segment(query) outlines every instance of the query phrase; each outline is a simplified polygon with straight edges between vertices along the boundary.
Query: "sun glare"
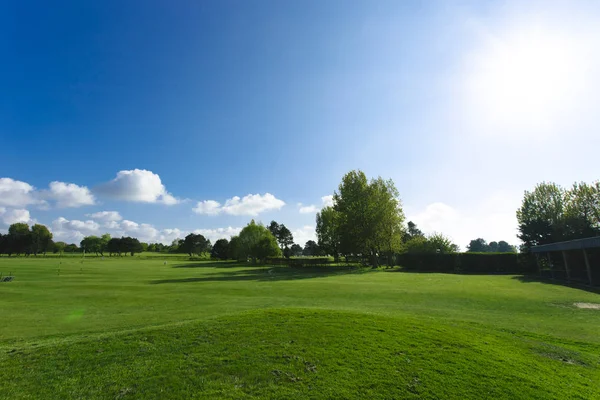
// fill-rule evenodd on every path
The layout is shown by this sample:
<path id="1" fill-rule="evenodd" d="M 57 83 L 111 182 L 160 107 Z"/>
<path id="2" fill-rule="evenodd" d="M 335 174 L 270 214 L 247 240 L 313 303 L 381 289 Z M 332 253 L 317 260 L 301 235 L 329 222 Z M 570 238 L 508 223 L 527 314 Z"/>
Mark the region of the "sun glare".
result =
<path id="1" fill-rule="evenodd" d="M 497 126 L 515 125 L 522 127 L 546 127 L 550 125 L 576 105 L 579 95 L 585 87 L 586 63 L 585 56 L 579 49 L 581 44 L 576 39 L 547 30 L 537 29 L 526 29 L 503 37 L 491 36 L 484 47 L 469 60 L 469 70 L 467 87 L 470 101 L 470 113 L 475 112 L 475 117 Z"/>

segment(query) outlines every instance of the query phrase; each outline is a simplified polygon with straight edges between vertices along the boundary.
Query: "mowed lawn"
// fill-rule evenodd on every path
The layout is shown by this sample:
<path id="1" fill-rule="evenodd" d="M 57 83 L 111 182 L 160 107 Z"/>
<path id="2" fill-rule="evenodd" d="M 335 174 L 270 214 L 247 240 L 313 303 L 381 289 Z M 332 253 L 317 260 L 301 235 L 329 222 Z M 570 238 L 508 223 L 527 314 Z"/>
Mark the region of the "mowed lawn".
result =
<path id="1" fill-rule="evenodd" d="M 0 273 L 15 275 L 14 282 L 0 283 L 0 398 L 462 398 L 582 398 L 600 398 L 600 310 L 576 308 L 574 302 L 600 303 L 599 293 L 505 276 L 432 274 L 334 269 L 317 271 L 246 265 L 230 262 L 221 263 L 139 258 L 48 258 L 0 258 Z"/>

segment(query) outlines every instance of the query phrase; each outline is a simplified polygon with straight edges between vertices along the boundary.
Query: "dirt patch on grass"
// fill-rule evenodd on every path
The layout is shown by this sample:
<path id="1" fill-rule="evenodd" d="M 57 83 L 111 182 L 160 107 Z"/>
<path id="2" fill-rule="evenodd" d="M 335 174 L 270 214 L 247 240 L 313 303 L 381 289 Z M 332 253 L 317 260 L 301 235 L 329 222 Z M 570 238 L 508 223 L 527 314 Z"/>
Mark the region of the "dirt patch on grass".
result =
<path id="1" fill-rule="evenodd" d="M 578 308 L 587 309 L 591 309 L 600 310 L 600 304 L 596 303 L 584 303 L 578 302 L 573 304 Z"/>

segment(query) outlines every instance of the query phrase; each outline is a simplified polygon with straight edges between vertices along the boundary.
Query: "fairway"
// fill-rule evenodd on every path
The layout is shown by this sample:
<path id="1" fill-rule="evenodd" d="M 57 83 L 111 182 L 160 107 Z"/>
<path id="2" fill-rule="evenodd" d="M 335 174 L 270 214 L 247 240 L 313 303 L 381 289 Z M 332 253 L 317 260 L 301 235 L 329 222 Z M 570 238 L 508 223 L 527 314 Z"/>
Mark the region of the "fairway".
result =
<path id="1" fill-rule="evenodd" d="M 334 268 L 311 270 L 222 262 L 167 260 L 138 257 L 109 258 L 14 258 L 1 257 L 0 268 L 5 276 L 11 270 L 16 280 L 0 284 L 1 321 L 0 330 L 0 398 L 216 398 L 508 398 L 600 398 L 600 310 L 575 307 L 575 303 L 600 303 L 598 293 L 527 280 L 522 277 L 411 273 Z"/>

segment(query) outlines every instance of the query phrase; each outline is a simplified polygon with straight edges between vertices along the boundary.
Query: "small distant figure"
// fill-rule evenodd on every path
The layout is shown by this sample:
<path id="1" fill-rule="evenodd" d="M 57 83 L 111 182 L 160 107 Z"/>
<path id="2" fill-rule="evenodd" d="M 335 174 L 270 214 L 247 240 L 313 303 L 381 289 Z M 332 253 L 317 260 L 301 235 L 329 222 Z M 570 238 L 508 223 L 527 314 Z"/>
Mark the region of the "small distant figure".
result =
<path id="1" fill-rule="evenodd" d="M 104 256 L 102 256 L 101 259 L 104 260 Z"/>
<path id="2" fill-rule="evenodd" d="M 163 265 L 167 265 L 167 261 L 164 261 Z"/>

